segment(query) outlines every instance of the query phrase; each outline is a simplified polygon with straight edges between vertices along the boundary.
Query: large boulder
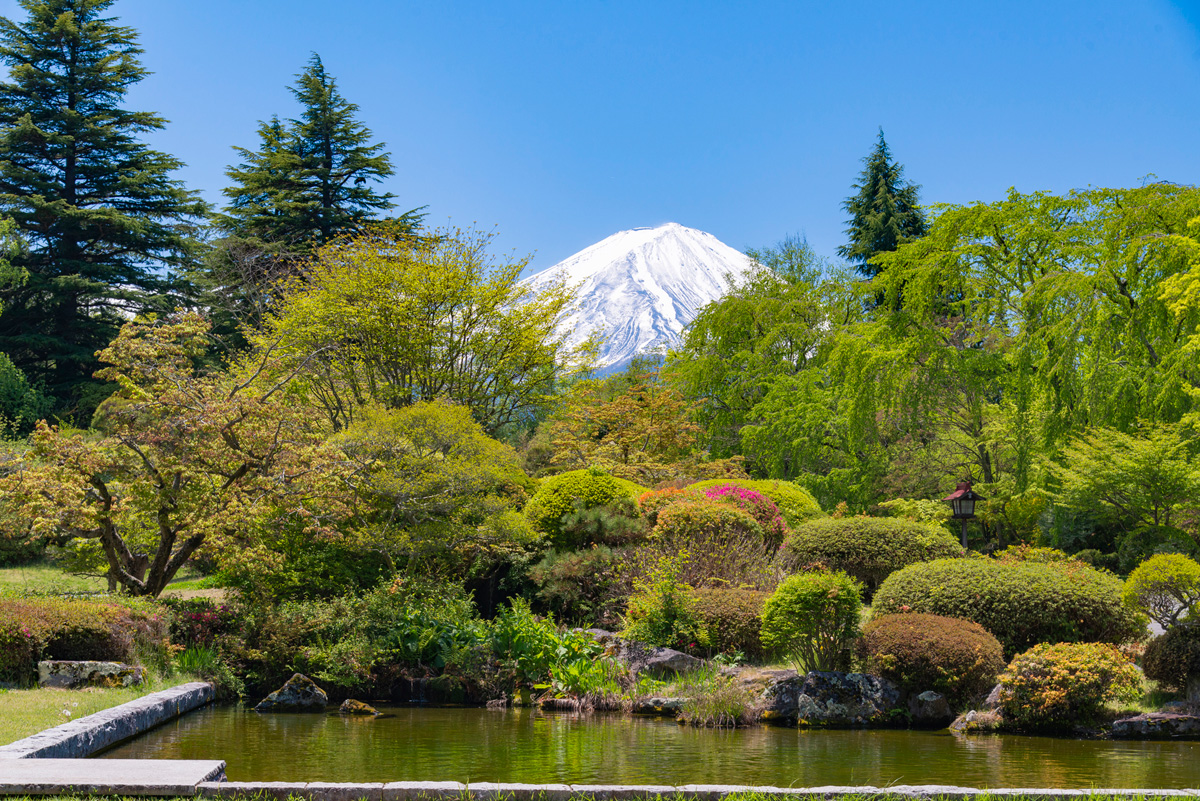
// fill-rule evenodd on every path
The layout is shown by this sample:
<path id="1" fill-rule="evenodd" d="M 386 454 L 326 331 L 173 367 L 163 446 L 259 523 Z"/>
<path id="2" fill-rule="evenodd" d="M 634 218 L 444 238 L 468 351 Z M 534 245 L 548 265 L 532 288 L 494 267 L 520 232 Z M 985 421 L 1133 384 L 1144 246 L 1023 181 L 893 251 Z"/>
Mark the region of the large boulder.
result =
<path id="1" fill-rule="evenodd" d="M 145 668 L 116 662 L 48 660 L 38 662 L 39 686 L 43 687 L 71 689 L 90 686 L 112 688 L 128 687 L 141 685 L 144 680 Z"/>
<path id="2" fill-rule="evenodd" d="M 669 648 L 651 646 L 640 642 L 617 639 L 609 642 L 606 655 L 626 665 L 632 674 L 645 674 L 657 677 L 670 677 L 694 670 L 704 665 L 704 660 Z"/>
<path id="3" fill-rule="evenodd" d="M 339 714 L 346 716 L 366 716 L 377 717 L 381 715 L 375 708 L 364 702 L 354 699 L 346 698 L 338 709 Z"/>
<path id="4" fill-rule="evenodd" d="M 953 722 L 955 715 L 945 695 L 934 691 L 927 691 L 910 696 L 908 700 L 908 709 L 912 726 L 926 728 L 942 728 Z"/>
<path id="5" fill-rule="evenodd" d="M 783 678 L 768 687 L 763 696 L 766 707 L 762 719 L 769 721 L 816 727 L 844 728 L 907 723 L 907 711 L 899 706 L 900 692 L 892 683 L 882 678 L 856 673 L 826 672 L 811 672 L 806 675 Z"/>
<path id="6" fill-rule="evenodd" d="M 328 702 L 327 694 L 310 678 L 297 672 L 279 689 L 273 692 L 254 707 L 254 711 L 261 712 L 323 712 Z"/>
<path id="7" fill-rule="evenodd" d="M 1116 739 L 1200 739 L 1200 716 L 1181 714 L 1159 713 L 1149 713 L 1115 721 L 1111 728 L 1111 736 Z"/>

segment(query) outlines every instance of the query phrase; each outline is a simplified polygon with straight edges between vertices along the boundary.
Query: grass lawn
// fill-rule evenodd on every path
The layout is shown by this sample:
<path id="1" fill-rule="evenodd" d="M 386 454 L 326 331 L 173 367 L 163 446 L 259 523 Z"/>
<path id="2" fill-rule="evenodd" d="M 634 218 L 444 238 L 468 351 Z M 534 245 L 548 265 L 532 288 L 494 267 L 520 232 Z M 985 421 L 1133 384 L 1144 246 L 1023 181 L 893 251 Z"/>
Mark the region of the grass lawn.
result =
<path id="1" fill-rule="evenodd" d="M 0 745 L 7 744 L 50 727 L 130 701 L 150 693 L 190 681 L 190 677 L 176 676 L 168 680 L 151 677 L 141 687 L 114 689 L 90 688 L 76 690 L 54 689 L 26 689 L 0 690 Z"/>
<path id="2" fill-rule="evenodd" d="M 48 594 L 102 592 L 107 591 L 107 582 L 105 578 L 73 575 L 64 572 L 53 563 L 44 561 L 18 566 L 0 568 L 0 594 L 6 592 L 35 592 Z M 195 575 L 185 567 L 168 586 L 162 595 L 186 598 L 205 597 L 220 601 L 225 597 L 225 589 L 212 586 L 212 579 Z"/>

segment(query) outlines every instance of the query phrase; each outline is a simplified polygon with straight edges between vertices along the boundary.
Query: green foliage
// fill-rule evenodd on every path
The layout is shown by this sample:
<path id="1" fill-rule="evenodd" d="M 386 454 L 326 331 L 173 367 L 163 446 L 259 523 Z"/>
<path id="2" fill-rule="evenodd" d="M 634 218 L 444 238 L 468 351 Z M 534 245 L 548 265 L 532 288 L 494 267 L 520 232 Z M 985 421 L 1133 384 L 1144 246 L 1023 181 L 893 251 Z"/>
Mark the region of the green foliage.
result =
<path id="1" fill-rule="evenodd" d="M 675 487 L 665 487 L 665 488 L 647 491 L 638 497 L 637 504 L 648 524 L 652 527 L 656 525 L 658 513 L 666 507 L 676 503 L 696 500 L 700 497 L 695 490 L 686 490 Z"/>
<path id="2" fill-rule="evenodd" d="M 28 435 L 38 420 L 47 418 L 51 413 L 53 401 L 31 385 L 25 375 L 13 363 L 7 355 L 0 353 L 0 436 L 7 438 L 20 438 Z"/>
<path id="3" fill-rule="evenodd" d="M 589 626 L 597 625 L 604 626 L 615 622 L 625 600 L 619 591 L 617 577 L 621 561 L 620 557 L 606 546 L 594 546 L 583 550 L 566 552 L 551 551 L 529 569 L 529 576 L 537 587 L 537 598 L 543 608 L 553 611 L 560 620 L 571 624 Z"/>
<path id="4" fill-rule="evenodd" d="M 1194 558 L 1200 558 L 1200 546 L 1191 534 L 1179 528 L 1171 526 L 1160 526 L 1146 525 L 1137 527 L 1130 531 L 1119 536 L 1116 541 L 1116 559 L 1121 572 L 1127 573 L 1135 569 L 1137 565 L 1156 554 L 1181 554 Z"/>
<path id="5" fill-rule="evenodd" d="M 810 519 L 824 516 L 824 513 L 812 494 L 802 487 L 789 481 L 774 480 L 726 479 L 711 479 L 694 483 L 686 489 L 693 490 L 707 490 L 715 486 L 730 485 L 761 493 L 773 502 L 789 527 L 794 527 Z"/>
<path id="6" fill-rule="evenodd" d="M 626 609 L 625 624 L 621 636 L 627 639 L 656 646 L 665 646 L 681 649 L 695 648 L 705 642 L 704 632 L 690 587 L 678 579 L 689 556 L 684 550 L 673 557 L 664 556 L 646 578 L 637 582 Z"/>
<path id="7" fill-rule="evenodd" d="M 638 503 L 631 498 L 622 497 L 600 506 L 587 507 L 582 500 L 576 500 L 573 511 L 563 516 L 560 522 L 560 536 L 557 541 L 564 547 L 576 550 L 591 545 L 619 545 L 643 539 L 647 532 L 647 522 L 643 517 Z"/>
<path id="8" fill-rule="evenodd" d="M 1125 583 L 1123 597 L 1125 604 L 1148 616 L 1166 631 L 1182 621 L 1190 619 L 1194 607 L 1200 600 L 1200 563 L 1180 554 L 1158 554 L 1140 564 L 1129 576 Z"/>
<path id="9" fill-rule="evenodd" d="M 494 234 L 447 229 L 416 239 L 385 228 L 371 227 L 320 247 L 302 277 L 277 288 L 279 300 L 253 339 L 264 348 L 279 348 L 291 369 L 298 371 L 311 397 L 336 428 L 351 425 L 359 409 L 372 403 L 394 408 L 441 399 L 467 407 L 488 436 L 510 430 L 548 413 L 562 382 L 582 366 L 586 349 L 572 349 L 558 333 L 558 325 L 573 300 L 572 290 L 558 282 L 536 290 L 518 280 L 529 260 L 494 256 L 490 251 Z"/>
<path id="10" fill-rule="evenodd" d="M 864 584 L 868 592 L 873 592 L 887 576 L 905 566 L 934 559 L 954 557 L 962 554 L 961 546 L 943 527 L 894 518 L 849 517 L 845 518 L 812 520 L 793 529 L 785 542 L 785 552 L 798 564 L 823 564 L 830 568 L 843 570 Z"/>
<path id="11" fill-rule="evenodd" d="M 1143 526 L 1171 526 L 1181 507 L 1192 502 L 1200 493 L 1200 465 L 1193 465 L 1187 450 L 1191 440 L 1177 426 L 1157 426 L 1139 435 L 1127 434 L 1117 430 L 1100 428 L 1091 429 L 1063 448 L 1061 462 L 1051 463 L 1050 469 L 1061 486 L 1057 501 L 1074 510 L 1093 513 L 1124 528 Z"/>
<path id="12" fill-rule="evenodd" d="M 509 446 L 487 436 L 466 407 L 438 400 L 394 409 L 375 407 L 361 408 L 353 425 L 330 440 L 349 458 L 354 470 L 347 479 L 361 503 L 358 516 L 359 547 L 371 547 L 393 559 L 409 562 L 471 556 L 481 552 L 514 553 L 540 540 L 517 511 L 531 483 L 521 470 L 516 452 Z"/>
<path id="13" fill-rule="evenodd" d="M 1044 642 L 1091 642 L 1126 643 L 1143 637 L 1145 620 L 1121 602 L 1122 584 L 1118 578 L 1076 561 L 1041 563 L 1023 561 L 1005 562 L 981 558 L 963 559 L 943 559 L 911 565 L 892 574 L 880 586 L 873 599 L 873 614 L 880 615 L 911 611 L 960 618 L 980 624 L 1003 644 L 1007 656 Z"/>
<path id="14" fill-rule="evenodd" d="M 952 512 L 947 502 L 936 500 L 897 498 L 879 504 L 878 508 L 885 516 L 899 518 L 919 523 L 932 524 L 941 524 L 951 519 Z"/>
<path id="15" fill-rule="evenodd" d="M 706 728 L 732 728 L 757 722 L 761 711 L 754 690 L 740 681 L 736 676 L 725 675 L 714 667 L 687 672 L 675 683 L 676 691 L 686 699 L 680 709 L 678 720 L 688 725 Z"/>
<path id="16" fill-rule="evenodd" d="M 166 124 L 157 114 L 123 108 L 127 93 L 145 76 L 135 31 L 119 24 L 107 13 L 114 0 L 22 0 L 25 20 L 0 19 L 0 60 L 13 69 L 0 88 L 0 213 L 11 216 L 27 246 L 11 255 L 11 265 L 26 277 L 0 289 L 0 348 L 30 380 L 57 401 L 58 409 L 85 422 L 108 391 L 91 377 L 99 366 L 96 356 L 131 315 L 172 309 L 180 300 L 176 271 L 189 262 L 198 247 L 193 236 L 207 206 L 172 176 L 183 164 L 169 155 L 148 148 L 138 137 L 161 130 Z"/>
<path id="17" fill-rule="evenodd" d="M 961 708 L 990 690 L 1005 665 L 1003 650 L 999 641 L 978 624 L 969 621 L 934 615 L 911 613 L 907 614 L 874 616 L 864 627 L 860 647 L 866 660 L 866 672 L 887 678 L 902 688 L 914 692 L 933 690 L 945 695 L 953 707 Z"/>
<path id="18" fill-rule="evenodd" d="M 768 542 L 763 530 L 756 519 L 745 511 L 723 503 L 700 500 L 673 504 L 664 508 L 658 513 L 653 535 L 660 539 L 679 542 L 693 540 L 704 540 L 715 544 L 748 538 Z"/>
<path id="19" fill-rule="evenodd" d="M 692 590 L 695 612 L 705 633 L 705 642 L 710 653 L 729 655 L 741 654 L 750 659 L 759 659 L 766 655 L 761 640 L 762 612 L 768 593 L 754 589 L 702 587 Z"/>
<path id="20" fill-rule="evenodd" d="M 1142 664 L 1146 677 L 1181 692 L 1186 692 L 1189 678 L 1200 674 L 1200 626 L 1187 623 L 1171 627 L 1162 635 L 1154 638 L 1148 643 L 1143 656 Z"/>
<path id="21" fill-rule="evenodd" d="M 1141 697 L 1141 677 L 1136 667 L 1114 646 L 1097 643 L 1042 643 L 1017 656 L 1000 676 L 1000 704 L 1006 718 L 1021 728 L 1064 728 L 1093 719 L 1103 705 L 1109 701 L 1128 702 Z"/>
<path id="22" fill-rule="evenodd" d="M 167 636 L 168 620 L 158 609 L 142 603 L 122 602 L 99 602 L 77 599 L 46 597 L 0 598 L 0 681 L 24 684 L 36 679 L 38 661 L 44 659 L 137 661 L 139 657 L 156 658 Z"/>
<path id="23" fill-rule="evenodd" d="M 859 272 L 869 280 L 883 270 L 873 259 L 876 254 L 895 250 L 901 245 L 924 236 L 928 228 L 924 213 L 918 202 L 918 186 L 904 181 L 902 164 L 893 161 L 881 128 L 875 148 L 863 161 L 865 166 L 858 183 L 853 186 L 857 193 L 843 202 L 843 207 L 851 216 L 848 223 L 849 244 L 838 247 L 838 255 L 856 264 Z"/>
<path id="24" fill-rule="evenodd" d="M 585 694 L 592 688 L 584 686 L 589 672 L 580 663 L 591 663 L 603 649 L 588 633 L 580 631 L 559 632 L 552 617 L 539 618 L 534 615 L 526 602 L 515 598 L 509 607 L 502 609 L 490 625 L 492 651 L 500 661 L 503 670 L 510 672 L 519 686 L 526 686 L 558 680 L 562 690 L 573 695 Z"/>
<path id="25" fill-rule="evenodd" d="M 647 490 L 629 481 L 612 476 L 602 470 L 591 468 L 567 472 L 544 479 L 525 507 L 525 514 L 536 530 L 546 535 L 556 548 L 562 536 L 562 518 L 575 511 L 577 502 L 585 509 L 606 505 L 625 498 L 634 499 Z"/>
<path id="26" fill-rule="evenodd" d="M 849 667 L 850 648 L 859 631 L 859 618 L 862 607 L 860 584 L 845 572 L 804 572 L 787 578 L 765 602 L 762 617 L 761 636 L 763 647 L 790 659 L 800 672 L 845 670 Z"/>

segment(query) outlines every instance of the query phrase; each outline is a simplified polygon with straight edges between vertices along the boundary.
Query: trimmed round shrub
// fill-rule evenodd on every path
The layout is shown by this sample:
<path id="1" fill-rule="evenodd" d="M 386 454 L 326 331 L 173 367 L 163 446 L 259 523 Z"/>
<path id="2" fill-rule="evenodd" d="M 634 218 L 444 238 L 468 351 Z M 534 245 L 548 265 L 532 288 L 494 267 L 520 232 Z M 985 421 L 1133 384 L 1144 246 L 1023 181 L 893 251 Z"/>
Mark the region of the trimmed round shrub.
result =
<path id="1" fill-rule="evenodd" d="M 933 690 L 945 695 L 953 706 L 962 707 L 974 698 L 986 693 L 995 685 L 997 675 L 1005 668 L 1003 649 L 999 641 L 981 626 L 969 621 L 935 615 L 912 613 L 877 616 L 864 626 L 860 646 L 869 674 L 883 676 L 902 688 L 915 692 Z"/>
<path id="2" fill-rule="evenodd" d="M 789 527 L 794 527 L 807 520 L 818 517 L 823 517 L 824 513 L 815 498 L 805 488 L 788 481 L 773 480 L 725 479 L 709 479 L 692 484 L 687 488 L 704 490 L 721 485 L 732 485 L 759 492 L 773 501 Z"/>
<path id="3" fill-rule="evenodd" d="M 623 498 L 635 499 L 646 490 L 630 481 L 612 476 L 601 470 L 590 468 L 563 473 L 543 480 L 538 489 L 526 505 L 524 511 L 534 528 L 546 535 L 554 547 L 561 547 L 561 521 L 564 516 L 577 511 L 577 500 L 583 509 L 606 505 Z"/>
<path id="4" fill-rule="evenodd" d="M 695 611 L 705 631 L 706 646 L 715 653 L 730 654 L 739 652 L 752 659 L 761 658 L 764 654 L 761 639 L 761 616 L 768 593 L 751 589 L 699 588 L 692 591 Z"/>
<path id="5" fill-rule="evenodd" d="M 1000 676 L 1000 705 L 1006 719 L 1020 727 L 1033 728 L 1063 728 L 1092 720 L 1103 704 L 1110 701 L 1125 702 L 1135 700 L 1141 696 L 1140 672 L 1115 646 L 1098 643 L 1042 643 L 1017 656 Z"/>
<path id="6" fill-rule="evenodd" d="M 751 515 L 761 527 L 768 542 L 777 547 L 783 540 L 787 527 L 777 505 L 768 497 L 759 491 L 739 486 L 735 484 L 725 483 L 706 488 L 702 492 L 708 500 L 731 505 Z"/>
<path id="7" fill-rule="evenodd" d="M 694 540 L 719 541 L 728 539 L 732 540 L 748 535 L 763 540 L 764 533 L 760 525 L 750 514 L 730 505 L 706 501 L 685 501 L 666 506 L 658 512 L 656 524 L 653 533 L 662 539 L 673 541 Z"/>
<path id="8" fill-rule="evenodd" d="M 1200 600 L 1200 564 L 1183 554 L 1158 554 L 1144 561 L 1131 573 L 1125 583 L 1123 599 L 1127 605 L 1146 614 L 1166 631 L 1181 620 L 1190 618 L 1192 609 Z"/>
<path id="9" fill-rule="evenodd" d="M 793 529 L 785 541 L 785 552 L 799 564 L 824 564 L 830 568 L 843 570 L 863 583 L 869 592 L 873 592 L 885 578 L 900 568 L 920 562 L 963 555 L 961 547 L 954 537 L 940 527 L 894 518 L 851 517 L 847 518 L 811 520 Z"/>
<path id="10" fill-rule="evenodd" d="M 650 490 L 642 494 L 637 500 L 640 510 L 651 526 L 657 524 L 657 515 L 665 507 L 680 502 L 697 500 L 700 496 L 697 492 L 671 487 L 662 489 Z"/>
<path id="11" fill-rule="evenodd" d="M 1171 628 L 1162 635 L 1151 640 L 1147 645 L 1142 660 L 1143 671 L 1147 677 L 1165 686 L 1181 692 L 1186 691 L 1189 676 L 1200 675 L 1200 626 L 1193 624 L 1181 624 Z"/>
<path id="12" fill-rule="evenodd" d="M 849 665 L 852 644 L 858 635 L 859 616 L 862 608 L 861 585 L 843 571 L 812 571 L 791 576 L 784 581 L 764 603 L 761 639 L 765 649 L 788 657 L 801 672 L 845 670 Z"/>
<path id="13" fill-rule="evenodd" d="M 912 611 L 971 620 L 991 632 L 1003 644 L 1007 656 L 1044 642 L 1091 642 L 1124 643 L 1139 639 L 1144 631 L 1144 619 L 1121 602 L 1122 584 L 1115 576 L 1074 561 L 1051 563 L 1017 562 L 1004 563 L 984 558 L 942 559 L 911 565 L 892 574 L 881 584 L 874 597 L 873 612 L 878 615 Z"/>

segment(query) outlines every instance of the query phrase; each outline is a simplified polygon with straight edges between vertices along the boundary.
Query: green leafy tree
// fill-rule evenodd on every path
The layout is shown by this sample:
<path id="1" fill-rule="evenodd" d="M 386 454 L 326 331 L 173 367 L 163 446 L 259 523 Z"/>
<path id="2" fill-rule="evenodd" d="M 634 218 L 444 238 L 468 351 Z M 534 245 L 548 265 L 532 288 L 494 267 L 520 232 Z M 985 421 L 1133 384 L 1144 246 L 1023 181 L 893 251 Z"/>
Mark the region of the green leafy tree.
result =
<path id="1" fill-rule="evenodd" d="M 118 391 L 97 410 L 96 431 L 85 432 L 38 423 L 28 453 L 20 454 L 0 481 L 7 513 L 29 524 L 22 536 L 43 537 L 60 545 L 83 539 L 98 545 L 111 586 L 136 595 L 158 596 L 195 551 L 207 543 L 221 551 L 251 552 L 266 527 L 297 526 L 313 534 L 335 537 L 331 521 L 347 513 L 346 459 L 325 443 L 327 432 L 295 392 L 292 372 L 281 375 L 270 367 L 279 352 L 268 347 L 219 373 L 198 372 L 194 365 L 207 346 L 208 322 L 192 312 L 164 323 L 130 321 L 100 357 L 108 365 L 100 374 L 115 383 Z"/>
<path id="2" fill-rule="evenodd" d="M 556 328 L 572 302 L 573 294 L 561 283 L 533 293 L 517 280 L 528 260 L 498 260 L 487 251 L 492 236 L 469 231 L 446 231 L 418 240 L 387 229 L 367 231 L 326 245 L 318 253 L 305 279 L 290 282 L 278 307 L 265 321 L 262 342 L 279 340 L 286 353 L 306 362 L 302 374 L 312 396 L 339 429 L 350 424 L 359 410 L 374 402 L 394 409 L 441 397 L 467 407 L 489 436 L 547 413 L 559 383 L 579 366 L 585 354 L 569 348 Z"/>
<path id="3" fill-rule="evenodd" d="M 153 113 L 129 110 L 121 106 L 128 89 L 144 77 L 134 31 L 104 15 L 113 0 L 20 0 L 27 20 L 0 19 L 0 59 L 11 68 L 9 80 L 0 84 L 0 211 L 12 217 L 28 247 L 12 260 L 28 279 L 0 290 L 5 307 L 0 315 L 0 349 L 36 384 L 44 385 L 64 408 L 72 404 L 83 421 L 108 390 L 91 378 L 98 365 L 95 353 L 106 346 L 129 315 L 177 305 L 179 285 L 173 275 L 194 256 L 193 227 L 206 206 L 170 175 L 182 165 L 177 159 L 147 147 L 138 136 L 164 128 L 164 121 Z"/>
<path id="4" fill-rule="evenodd" d="M 874 259 L 876 254 L 895 250 L 902 244 L 919 238 L 927 232 L 926 218 L 918 204 L 918 186 L 904 181 L 902 165 L 892 159 L 881 128 L 875 148 L 864 160 L 865 167 L 854 187 L 858 192 L 844 201 L 843 207 L 850 215 L 848 222 L 849 243 L 838 248 L 838 254 L 855 264 L 862 275 L 868 278 L 878 275 L 882 268 Z"/>

